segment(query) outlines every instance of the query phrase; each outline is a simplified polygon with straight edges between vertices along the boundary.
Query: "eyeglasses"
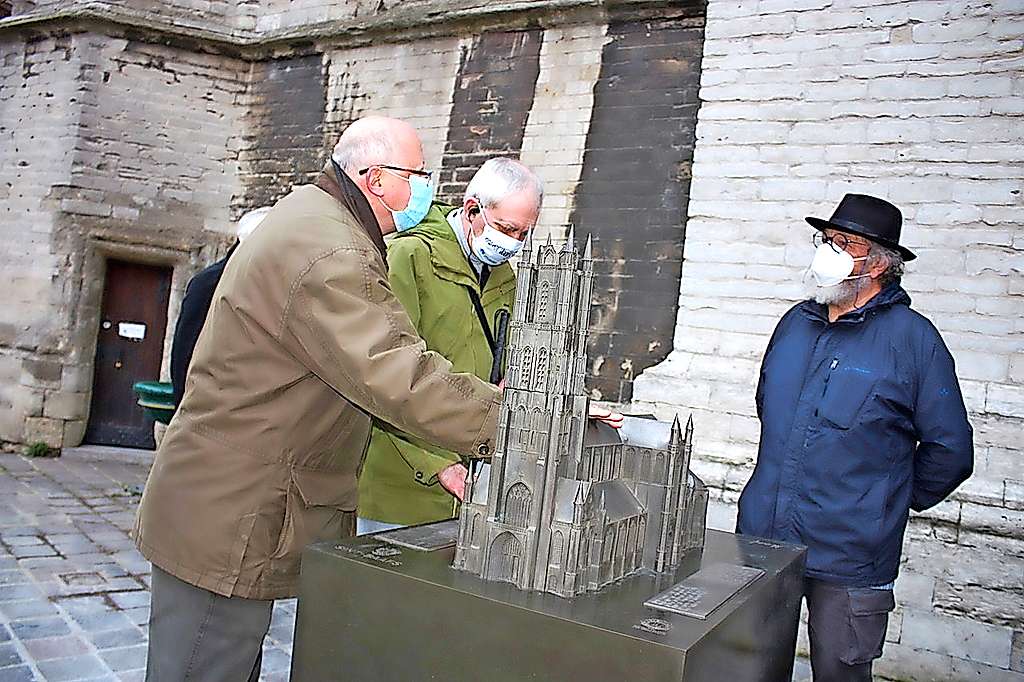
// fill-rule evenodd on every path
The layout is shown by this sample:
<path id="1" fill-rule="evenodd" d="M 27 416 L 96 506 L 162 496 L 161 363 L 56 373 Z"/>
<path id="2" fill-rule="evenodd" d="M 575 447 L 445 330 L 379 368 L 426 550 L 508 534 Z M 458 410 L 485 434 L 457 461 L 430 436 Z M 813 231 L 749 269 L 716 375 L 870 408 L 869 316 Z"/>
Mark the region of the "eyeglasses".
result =
<path id="1" fill-rule="evenodd" d="M 369 172 L 373 168 L 378 168 L 391 171 L 406 172 L 412 175 L 426 177 L 430 184 L 434 184 L 434 172 L 421 169 L 414 169 L 392 165 L 378 164 L 358 170 L 358 175 L 362 176 Z"/>
<path id="2" fill-rule="evenodd" d="M 812 240 L 816 248 L 824 244 L 829 244 L 837 253 L 848 249 L 846 248 L 851 245 L 869 248 L 870 244 L 865 241 L 849 238 L 846 234 L 838 233 L 831 235 L 818 231 L 813 235 Z"/>
<path id="3" fill-rule="evenodd" d="M 481 215 L 486 225 L 489 225 L 500 232 L 519 241 L 525 240 L 526 236 L 534 226 L 521 227 L 489 220 L 484 210 L 482 205 L 480 205 Z"/>

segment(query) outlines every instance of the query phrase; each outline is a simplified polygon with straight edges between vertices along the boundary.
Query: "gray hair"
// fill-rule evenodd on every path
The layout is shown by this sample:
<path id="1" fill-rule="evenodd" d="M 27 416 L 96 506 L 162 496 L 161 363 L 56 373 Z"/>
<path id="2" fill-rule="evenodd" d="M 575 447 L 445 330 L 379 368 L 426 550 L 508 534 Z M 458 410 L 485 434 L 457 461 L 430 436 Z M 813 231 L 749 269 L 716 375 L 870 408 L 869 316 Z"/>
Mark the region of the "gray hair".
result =
<path id="1" fill-rule="evenodd" d="M 865 264 L 866 268 L 870 269 L 884 260 L 886 264 L 886 268 L 879 278 L 879 284 L 883 288 L 891 284 L 900 282 L 905 272 L 905 261 L 902 255 L 897 251 L 886 247 L 875 242 L 871 242 L 867 260 Z"/>
<path id="2" fill-rule="evenodd" d="M 395 150 L 390 133 L 381 126 L 362 126 L 352 125 L 344 132 L 332 151 L 332 158 L 344 171 L 352 173 L 371 165 L 386 163 L 394 156 Z"/>
<path id="3" fill-rule="evenodd" d="M 508 158 L 500 157 L 490 159 L 483 164 L 470 181 L 465 192 L 465 199 L 474 198 L 485 208 L 492 207 L 504 199 L 525 190 L 531 190 L 536 198 L 536 205 L 539 210 L 543 197 L 543 186 L 533 171 L 518 161 Z"/>

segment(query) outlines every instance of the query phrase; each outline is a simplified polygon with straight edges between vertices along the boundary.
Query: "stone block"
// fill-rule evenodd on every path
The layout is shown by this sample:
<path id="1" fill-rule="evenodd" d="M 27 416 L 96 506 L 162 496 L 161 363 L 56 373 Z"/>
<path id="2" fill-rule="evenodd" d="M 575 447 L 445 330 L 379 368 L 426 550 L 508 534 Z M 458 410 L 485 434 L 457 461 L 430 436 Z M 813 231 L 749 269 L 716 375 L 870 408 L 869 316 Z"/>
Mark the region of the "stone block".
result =
<path id="1" fill-rule="evenodd" d="M 924 610 L 930 609 L 933 601 L 935 586 L 935 577 L 921 574 L 908 570 L 903 570 L 897 579 L 894 589 L 894 593 L 899 604 Z"/>
<path id="2" fill-rule="evenodd" d="M 63 441 L 64 424 L 63 420 L 43 417 L 30 417 L 25 420 L 25 429 L 24 433 L 25 441 L 29 444 L 41 442 L 51 447 L 57 448 L 62 447 Z"/>
<path id="3" fill-rule="evenodd" d="M 45 398 L 43 412 L 46 417 L 69 420 L 80 420 L 86 417 L 89 405 L 90 394 L 84 393 L 74 393 L 59 391 L 48 391 Z"/>
<path id="4" fill-rule="evenodd" d="M 64 422 L 63 447 L 76 447 L 82 444 L 87 426 L 86 420 L 69 420 Z"/>
<path id="5" fill-rule="evenodd" d="M 993 626 L 958 618 L 954 618 L 913 609 L 905 609 L 903 621 L 903 643 L 911 646 L 946 655 L 986 664 L 1005 669 L 1009 668 L 1013 630 L 1006 627 Z"/>
<path id="6" fill-rule="evenodd" d="M 1020 385 L 992 383 L 988 387 L 986 403 L 986 411 L 999 415 L 1024 419 L 1024 386 Z"/>
<path id="7" fill-rule="evenodd" d="M 989 533 L 1019 540 L 1024 540 L 1024 511 L 995 507 L 985 506 L 964 502 L 962 509 L 962 524 L 973 530 L 984 533 Z"/>
<path id="8" fill-rule="evenodd" d="M 51 388 L 60 386 L 62 366 L 59 361 L 29 358 L 22 361 L 22 373 L 21 384 L 29 386 Z"/>

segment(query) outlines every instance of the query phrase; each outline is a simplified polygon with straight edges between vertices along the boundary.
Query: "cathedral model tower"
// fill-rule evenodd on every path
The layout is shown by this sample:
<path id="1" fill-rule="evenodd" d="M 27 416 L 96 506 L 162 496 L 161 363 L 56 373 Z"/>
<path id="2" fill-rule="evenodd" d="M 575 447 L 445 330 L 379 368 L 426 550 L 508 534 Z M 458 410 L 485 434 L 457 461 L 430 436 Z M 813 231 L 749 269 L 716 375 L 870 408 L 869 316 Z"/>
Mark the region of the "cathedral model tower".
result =
<path id="1" fill-rule="evenodd" d="M 685 552 L 703 547 L 707 498 L 707 487 L 688 470 L 692 443 L 692 419 L 683 430 L 677 417 L 672 424 L 639 417 L 626 417 L 621 430 L 588 421 L 588 401 L 584 386 L 593 268 L 589 238 L 581 259 L 571 232 L 564 248 L 556 249 L 548 239 L 533 258 L 531 242 L 526 243 L 519 266 L 515 310 L 509 327 L 508 368 L 493 460 L 468 481 L 460 518 L 454 566 L 489 580 L 509 582 L 524 590 L 538 590 L 568 597 L 594 591 L 641 569 L 663 572 L 674 570 Z"/>

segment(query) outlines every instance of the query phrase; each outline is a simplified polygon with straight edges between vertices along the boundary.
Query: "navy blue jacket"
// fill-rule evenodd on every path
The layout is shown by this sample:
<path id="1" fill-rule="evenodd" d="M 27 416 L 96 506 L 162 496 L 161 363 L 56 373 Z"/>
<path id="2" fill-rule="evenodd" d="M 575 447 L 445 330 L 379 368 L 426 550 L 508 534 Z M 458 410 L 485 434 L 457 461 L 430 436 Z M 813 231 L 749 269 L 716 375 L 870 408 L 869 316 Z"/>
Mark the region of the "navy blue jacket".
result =
<path id="1" fill-rule="evenodd" d="M 939 503 L 970 475 L 973 468 L 973 438 L 951 356 L 936 329 L 925 317 L 910 309 L 910 298 L 900 286 L 893 283 L 860 308 L 829 324 L 826 307 L 809 300 L 794 307 L 781 319 L 766 350 L 755 399 L 762 432 L 756 467 L 740 498 L 737 532 L 807 545 L 806 576 L 858 587 L 888 584 L 896 578 L 909 509 L 922 510 Z"/>
<path id="2" fill-rule="evenodd" d="M 170 368 L 170 372 L 174 402 L 176 409 L 183 397 L 186 377 L 198 338 L 207 316 L 215 290 L 221 278 L 227 262 L 237 246 L 237 241 L 224 257 L 205 268 L 191 278 L 187 284 L 172 342 Z"/>

